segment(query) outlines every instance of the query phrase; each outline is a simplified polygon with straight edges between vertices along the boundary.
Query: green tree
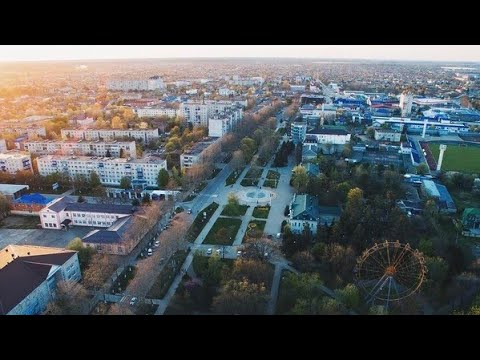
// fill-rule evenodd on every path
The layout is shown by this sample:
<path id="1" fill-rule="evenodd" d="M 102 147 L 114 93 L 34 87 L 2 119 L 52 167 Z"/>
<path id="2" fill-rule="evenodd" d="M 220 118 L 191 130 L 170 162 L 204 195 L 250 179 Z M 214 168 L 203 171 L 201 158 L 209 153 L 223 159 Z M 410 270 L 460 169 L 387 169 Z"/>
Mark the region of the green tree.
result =
<path id="1" fill-rule="evenodd" d="M 120 188 L 124 189 L 126 190 L 131 188 L 131 181 L 130 177 L 125 176 L 120 179 Z"/>
<path id="2" fill-rule="evenodd" d="M 157 179 L 157 183 L 160 189 L 164 189 L 167 185 L 169 181 L 170 177 L 168 171 L 165 169 L 161 169 L 159 172 Z"/>
<path id="3" fill-rule="evenodd" d="M 373 127 L 369 127 L 368 129 L 367 127 L 366 134 L 370 139 L 374 139 L 374 137 L 375 129 Z"/>
<path id="4" fill-rule="evenodd" d="M 48 304 L 45 314 L 50 315 L 87 315 L 89 301 L 87 292 L 82 285 L 74 282 L 60 281 L 57 285 L 56 294 L 55 299 Z"/>
<path id="5" fill-rule="evenodd" d="M 348 309 L 356 309 L 360 306 L 361 302 L 361 298 L 360 293 L 357 287 L 352 284 L 347 284 L 343 289 L 339 289 L 335 290 L 335 294 L 336 294 L 340 302 Z"/>
<path id="6" fill-rule="evenodd" d="M 70 241 L 66 247 L 66 249 L 76 251 L 78 252 L 78 255 L 80 267 L 82 271 L 87 267 L 91 260 L 93 255 L 95 254 L 95 250 L 93 248 L 84 246 L 83 242 L 82 241 L 79 237 L 77 237 Z"/>
<path id="7" fill-rule="evenodd" d="M 431 240 L 426 238 L 422 238 L 419 243 L 418 250 L 423 253 L 424 256 L 432 257 L 434 254 L 433 244 Z"/>
<path id="8" fill-rule="evenodd" d="M 266 306 L 269 296 L 264 285 L 260 284 L 251 283 L 246 279 L 240 280 L 242 281 L 230 280 L 224 284 L 220 292 L 213 300 L 213 308 L 216 313 L 223 314 L 256 315 L 260 315 L 265 313 Z"/>
<path id="9" fill-rule="evenodd" d="M 101 183 L 100 178 L 96 172 L 94 171 L 93 170 L 90 174 L 90 184 L 89 184 L 91 188 L 98 187 L 96 186 L 101 186 Z"/>
<path id="10" fill-rule="evenodd" d="M 297 193 L 298 192 L 303 192 L 305 191 L 308 184 L 308 179 L 309 179 L 305 168 L 304 167 L 299 165 L 294 167 L 293 170 L 292 183 Z"/>
<path id="11" fill-rule="evenodd" d="M 416 167 L 416 171 L 418 175 L 425 175 L 429 173 L 429 168 L 427 164 L 423 163 L 421 163 Z"/>
<path id="12" fill-rule="evenodd" d="M 443 258 L 437 257 L 426 257 L 426 264 L 428 271 L 428 278 L 434 282 L 434 283 L 439 284 L 443 283 L 447 278 L 449 269 L 448 264 Z"/>

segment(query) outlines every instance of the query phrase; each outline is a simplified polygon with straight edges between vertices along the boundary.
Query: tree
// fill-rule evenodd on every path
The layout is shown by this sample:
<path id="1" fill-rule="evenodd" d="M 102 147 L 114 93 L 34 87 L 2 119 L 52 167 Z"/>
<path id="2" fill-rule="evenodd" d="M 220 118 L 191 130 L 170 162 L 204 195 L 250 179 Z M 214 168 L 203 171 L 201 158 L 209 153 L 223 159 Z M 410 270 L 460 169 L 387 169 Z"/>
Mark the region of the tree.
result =
<path id="1" fill-rule="evenodd" d="M 89 184 L 91 188 L 98 187 L 96 186 L 101 186 L 101 183 L 100 178 L 96 172 L 94 171 L 93 170 L 90 174 L 90 184 Z"/>
<path id="2" fill-rule="evenodd" d="M 298 165 L 293 168 L 292 183 L 294 187 L 296 192 L 303 192 L 306 190 L 308 183 L 308 176 L 306 170 L 303 166 Z"/>
<path id="3" fill-rule="evenodd" d="M 298 299 L 312 299 L 323 295 L 322 287 L 324 282 L 320 278 L 319 274 L 315 273 L 306 273 L 298 274 L 290 273 L 283 278 L 278 301 L 278 313 L 283 314 L 288 313 L 294 306 Z"/>
<path id="4" fill-rule="evenodd" d="M 2 194 L 0 194 L 0 219 L 4 218 L 4 217 L 8 216 L 8 215 L 10 211 L 10 203 L 8 199 Z"/>
<path id="5" fill-rule="evenodd" d="M 425 175 L 429 173 L 429 168 L 427 164 L 423 163 L 421 163 L 416 167 L 416 171 L 418 175 Z"/>
<path id="6" fill-rule="evenodd" d="M 164 189 L 167 185 L 170 179 L 168 171 L 165 169 L 161 169 L 159 172 L 157 179 L 157 183 L 160 189 Z"/>
<path id="7" fill-rule="evenodd" d="M 245 164 L 245 159 L 243 154 L 241 150 L 238 150 L 234 152 L 232 156 L 232 160 L 230 162 L 232 169 L 236 171 L 243 167 Z"/>
<path id="8" fill-rule="evenodd" d="M 75 282 L 65 281 L 59 281 L 56 288 L 55 297 L 47 306 L 45 314 L 50 315 L 85 315 L 88 311 L 89 300 L 88 299 L 88 294 L 81 284 Z"/>
<path id="9" fill-rule="evenodd" d="M 104 254 L 95 253 L 91 256 L 91 260 L 87 268 L 83 272 L 83 283 L 85 287 L 90 288 L 97 289 L 103 286 L 103 285 L 116 268 L 118 263 L 110 257 Z"/>
<path id="10" fill-rule="evenodd" d="M 433 281 L 434 284 L 441 284 L 447 279 L 448 273 L 448 268 L 449 270 L 448 264 L 443 258 L 437 257 L 426 257 L 426 265 L 428 272 L 428 279 Z"/>
<path id="11" fill-rule="evenodd" d="M 269 287 L 273 278 L 273 271 L 272 267 L 268 263 L 260 261 L 253 259 L 237 259 L 234 263 L 230 278 L 239 281 L 245 278 L 251 283 L 263 284 Z"/>
<path id="12" fill-rule="evenodd" d="M 308 272 L 313 270 L 315 265 L 314 262 L 314 258 L 311 252 L 307 251 L 300 251 L 295 254 L 292 258 L 293 263 L 296 269 L 297 268 L 299 271 L 304 272 Z"/>
<path id="13" fill-rule="evenodd" d="M 66 247 L 67 250 L 71 250 L 79 252 L 78 253 L 79 262 L 81 270 L 84 271 L 85 269 L 89 264 L 91 260 L 93 255 L 95 254 L 95 250 L 93 248 L 84 246 L 83 242 L 82 241 L 79 237 L 77 237 L 70 241 Z"/>
<path id="14" fill-rule="evenodd" d="M 120 179 L 120 188 L 124 189 L 126 190 L 131 188 L 131 181 L 130 177 L 125 176 Z"/>
<path id="15" fill-rule="evenodd" d="M 221 289 L 219 294 L 214 298 L 212 303 L 214 311 L 219 314 L 259 315 L 264 314 L 266 305 L 269 298 L 265 286 L 261 284 L 250 283 L 247 279 L 240 280 L 242 281 L 230 280 Z"/>
<path id="16" fill-rule="evenodd" d="M 371 139 L 375 139 L 374 138 L 375 129 L 372 127 L 368 127 L 366 131 L 367 136 Z"/>
<path id="17" fill-rule="evenodd" d="M 361 304 L 361 298 L 359 290 L 355 285 L 351 284 L 347 284 L 343 289 L 338 289 L 334 291 L 336 295 L 339 300 L 346 309 L 357 309 Z"/>

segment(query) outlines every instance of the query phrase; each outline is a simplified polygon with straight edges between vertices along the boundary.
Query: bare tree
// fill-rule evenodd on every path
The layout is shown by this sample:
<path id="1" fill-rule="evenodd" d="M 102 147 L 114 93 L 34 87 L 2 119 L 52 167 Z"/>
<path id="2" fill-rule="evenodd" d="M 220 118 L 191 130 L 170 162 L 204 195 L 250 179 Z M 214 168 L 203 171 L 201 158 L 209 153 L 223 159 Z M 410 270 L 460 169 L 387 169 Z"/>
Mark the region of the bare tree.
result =
<path id="1" fill-rule="evenodd" d="M 118 265 L 118 260 L 114 257 L 103 254 L 95 254 L 92 258 L 88 267 L 83 274 L 83 282 L 84 286 L 88 288 L 92 288 L 96 290 L 102 287 L 107 280 L 117 267 Z"/>
<path id="2" fill-rule="evenodd" d="M 271 257 L 278 256 L 280 253 L 279 247 L 274 241 L 264 236 L 259 238 L 248 238 L 244 246 L 243 253 L 243 257 L 250 259 L 265 260 Z"/>
<path id="3" fill-rule="evenodd" d="M 52 300 L 48 305 L 45 314 L 50 315 L 82 315 L 87 314 L 89 307 L 88 294 L 84 287 L 79 283 L 68 281 L 61 281 L 58 282 L 54 300 Z"/>

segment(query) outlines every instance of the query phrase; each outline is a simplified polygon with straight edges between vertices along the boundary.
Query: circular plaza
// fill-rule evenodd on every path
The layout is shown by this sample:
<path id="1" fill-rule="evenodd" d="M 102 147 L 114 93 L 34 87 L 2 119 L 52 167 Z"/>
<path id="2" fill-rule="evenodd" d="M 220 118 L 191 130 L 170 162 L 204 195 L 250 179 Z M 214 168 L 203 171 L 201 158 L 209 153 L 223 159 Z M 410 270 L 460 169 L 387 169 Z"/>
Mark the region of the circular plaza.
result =
<path id="1" fill-rule="evenodd" d="M 255 187 L 248 187 L 235 193 L 238 198 L 240 204 L 245 205 L 266 205 L 271 203 L 271 200 L 275 199 L 277 195 L 274 191 Z"/>

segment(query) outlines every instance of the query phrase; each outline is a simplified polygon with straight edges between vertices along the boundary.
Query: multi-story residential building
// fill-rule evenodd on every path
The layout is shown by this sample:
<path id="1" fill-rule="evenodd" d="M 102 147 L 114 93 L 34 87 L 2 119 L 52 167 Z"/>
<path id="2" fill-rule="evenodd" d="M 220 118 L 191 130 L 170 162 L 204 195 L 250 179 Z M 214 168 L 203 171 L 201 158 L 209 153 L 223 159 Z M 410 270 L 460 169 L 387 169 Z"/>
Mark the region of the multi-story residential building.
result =
<path id="1" fill-rule="evenodd" d="M 72 198 L 65 196 L 66 197 L 57 198 L 48 203 L 39 213 L 42 226 L 45 229 L 55 229 L 60 230 L 71 225 L 78 226 L 109 227 L 118 220 L 132 215 L 135 209 L 132 205 L 99 204 L 93 203 L 78 203 Z"/>
<path id="2" fill-rule="evenodd" d="M 260 77 L 240 78 L 242 77 L 237 76 L 233 76 L 233 79 L 228 82 L 232 85 L 247 86 L 260 86 L 265 82 L 264 78 Z"/>
<path id="3" fill-rule="evenodd" d="M 374 133 L 374 139 L 378 141 L 400 142 L 401 136 L 401 131 L 393 129 L 389 129 L 375 128 Z"/>
<path id="4" fill-rule="evenodd" d="M 18 171 L 28 171 L 32 172 L 33 171 L 31 163 L 31 158 L 30 154 L 23 153 L 14 151 L 10 151 L 5 153 L 0 153 L 0 172 L 7 172 L 14 175 Z"/>
<path id="5" fill-rule="evenodd" d="M 294 144 L 302 143 L 305 139 L 307 131 L 307 123 L 303 122 L 293 122 L 291 125 L 291 134 L 292 140 Z"/>
<path id="6" fill-rule="evenodd" d="M 304 92 L 305 90 L 305 85 L 290 85 L 290 91 L 295 92 Z"/>
<path id="7" fill-rule="evenodd" d="M 21 123 L 18 123 L 14 125 L 0 125 L 0 133 L 12 134 L 19 135 L 26 135 L 30 138 L 39 136 L 44 137 L 46 136 L 46 131 L 45 127 L 33 125 L 29 126 L 25 126 Z"/>
<path id="8" fill-rule="evenodd" d="M 235 90 L 231 90 L 227 88 L 220 88 L 218 91 L 219 95 L 222 96 L 226 96 L 235 95 L 236 93 L 236 91 Z"/>
<path id="9" fill-rule="evenodd" d="M 210 137 L 221 137 L 234 129 L 240 120 L 242 113 L 241 109 L 236 109 L 232 110 L 227 110 L 224 114 L 215 115 L 208 120 L 208 133 Z"/>
<path id="10" fill-rule="evenodd" d="M 98 141 L 89 141 L 80 140 L 76 141 L 28 141 L 23 144 L 26 151 L 39 155 L 82 155 L 108 157 L 128 157 L 135 158 L 137 157 L 135 141 L 114 141 L 110 142 Z"/>
<path id="11" fill-rule="evenodd" d="M 81 274 L 77 252 L 60 248 L 44 247 L 28 245 L 9 245 L 0 251 L 0 315 L 35 315 L 44 312 L 49 302 L 54 299 L 57 282 L 62 281 L 78 282 L 81 278 Z"/>
<path id="12" fill-rule="evenodd" d="M 112 80 L 107 83 L 107 89 L 117 91 L 131 91 L 135 90 L 140 91 L 146 91 L 161 90 L 165 88 L 165 85 L 162 79 L 158 76 L 153 76 L 149 78 L 144 80 Z"/>
<path id="13" fill-rule="evenodd" d="M 203 126 L 208 127 L 208 119 L 226 112 L 228 110 L 236 110 L 240 112 L 239 116 L 242 118 L 243 116 L 243 110 L 239 107 L 233 102 L 227 101 L 206 101 L 204 102 L 192 101 L 180 103 L 179 115 L 184 116 L 186 120 L 194 125 L 199 125 Z"/>
<path id="14" fill-rule="evenodd" d="M 93 170 L 99 175 L 101 183 L 105 185 L 119 185 L 122 177 L 127 177 L 131 179 L 133 186 L 146 186 L 157 187 L 157 177 L 161 169 L 167 169 L 166 161 L 153 156 L 140 159 L 95 157 L 77 156 L 48 155 L 37 158 L 38 170 L 40 175 L 45 176 L 52 173 L 59 172 L 71 177 L 78 175 L 89 176 Z"/>
<path id="15" fill-rule="evenodd" d="M 289 207 L 289 216 L 288 223 L 292 232 L 295 233 L 302 233 L 306 226 L 315 235 L 319 225 L 327 225 L 329 226 L 334 222 L 339 220 L 341 212 L 340 208 L 334 207 L 319 206 L 317 197 L 309 195 L 300 195 L 294 194 L 292 201 Z"/>
<path id="16" fill-rule="evenodd" d="M 314 139 L 318 144 L 344 145 L 350 142 L 351 136 L 346 130 L 342 129 L 324 128 L 313 130 L 307 133 L 305 138 L 310 140 Z"/>
<path id="17" fill-rule="evenodd" d="M 410 93 L 403 93 L 400 95 L 400 99 L 399 106 L 401 110 L 402 117 L 409 116 L 410 116 L 412 108 L 413 102 L 413 95 Z"/>
<path id="18" fill-rule="evenodd" d="M 6 140 L 4 139 L 0 139 L 0 153 L 3 153 L 7 151 L 7 149 Z"/>
<path id="19" fill-rule="evenodd" d="M 85 114 L 81 114 L 79 115 L 74 116 L 67 122 L 71 125 L 78 126 L 87 126 L 92 125 L 95 121 L 93 117 L 89 117 Z"/>
<path id="20" fill-rule="evenodd" d="M 177 109 L 173 108 L 168 108 L 163 106 L 160 106 L 156 107 L 151 107 L 135 108 L 134 111 L 137 115 L 139 117 L 158 117 L 162 116 L 175 117 L 177 116 Z"/>
<path id="21" fill-rule="evenodd" d="M 67 139 L 71 138 L 78 139 L 111 141 L 116 139 L 129 138 L 133 138 L 146 143 L 159 137 L 159 132 L 158 128 L 152 129 L 84 129 L 77 128 L 73 129 L 61 129 L 61 135 L 63 139 Z"/>
<path id="22" fill-rule="evenodd" d="M 215 146 L 219 145 L 218 139 L 208 139 L 197 143 L 191 148 L 187 150 L 182 154 L 180 156 L 180 162 L 182 170 L 190 168 L 193 165 L 199 163 L 214 150 Z"/>

